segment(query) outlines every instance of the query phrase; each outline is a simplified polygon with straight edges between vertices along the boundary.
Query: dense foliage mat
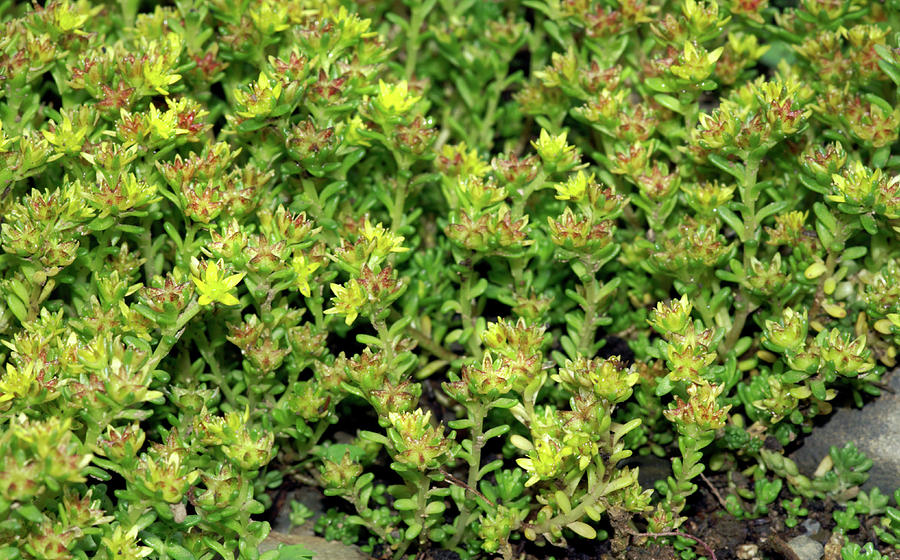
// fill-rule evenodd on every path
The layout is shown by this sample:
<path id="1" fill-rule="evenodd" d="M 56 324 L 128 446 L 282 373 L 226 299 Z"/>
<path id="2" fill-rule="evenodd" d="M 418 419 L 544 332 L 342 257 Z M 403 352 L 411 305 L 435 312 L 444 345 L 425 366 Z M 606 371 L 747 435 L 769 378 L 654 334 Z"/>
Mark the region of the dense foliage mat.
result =
<path id="1" fill-rule="evenodd" d="M 842 400 L 860 405 L 879 394 L 900 342 L 900 97 L 900 2 L 849 0 L 425 0 L 344 2 L 317 0 L 48 1 L 43 5 L 0 0 L 0 364 L 0 559 L 255 559 L 270 529 L 262 514 L 274 507 L 271 491 L 291 482 L 316 487 L 347 505 L 320 518 L 320 530 L 382 556 L 400 558 L 445 548 L 465 558 L 553 553 L 569 539 L 610 539 L 613 553 L 650 540 L 670 542 L 685 558 L 714 553 L 682 530 L 703 472 L 727 474 L 721 509 L 743 520 L 763 516 L 777 503 L 795 525 L 814 501 L 835 501 L 836 545 L 845 560 L 874 559 L 900 542 L 900 511 L 884 492 L 859 492 L 872 463 L 851 444 L 834 448 L 816 473 L 802 473 L 784 453 Z M 672 463 L 669 477 L 642 487 L 636 459 L 654 454 Z M 297 546 L 264 554 L 267 559 L 309 556 Z M 878 542 L 856 543 L 861 520 L 873 528 Z M 293 516 L 299 523 L 311 514 L 295 503 Z"/>

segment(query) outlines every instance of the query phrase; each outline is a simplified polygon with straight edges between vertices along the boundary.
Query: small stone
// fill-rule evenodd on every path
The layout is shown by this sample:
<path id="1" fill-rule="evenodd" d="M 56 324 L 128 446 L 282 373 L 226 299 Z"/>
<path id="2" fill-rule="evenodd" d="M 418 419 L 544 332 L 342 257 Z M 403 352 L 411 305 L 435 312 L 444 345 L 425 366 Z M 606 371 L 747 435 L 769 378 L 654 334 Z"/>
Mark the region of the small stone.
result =
<path id="1" fill-rule="evenodd" d="M 260 553 L 276 549 L 282 544 L 287 545 L 301 545 L 314 553 L 314 558 L 334 560 L 366 560 L 367 556 L 354 546 L 349 546 L 337 541 L 328 541 L 320 537 L 285 534 L 272 531 L 259 547 Z"/>
<path id="2" fill-rule="evenodd" d="M 759 556 L 759 547 L 755 544 L 743 544 L 736 547 L 735 552 L 736 557 L 740 560 L 757 560 Z"/>
<path id="3" fill-rule="evenodd" d="M 861 489 L 868 491 L 875 487 L 894 488 L 900 476 L 900 447 L 896 444 L 900 436 L 900 369 L 882 379 L 893 391 L 882 391 L 882 395 L 861 409 L 851 408 L 838 408 L 825 425 L 816 428 L 803 442 L 802 446 L 790 455 L 803 474 L 811 475 L 828 452 L 831 445 L 843 446 L 835 442 L 852 442 L 873 462 L 873 466 L 868 472 L 869 478 Z"/>
<path id="4" fill-rule="evenodd" d="M 801 535 L 790 540 L 787 544 L 796 555 L 799 560 L 820 560 L 824 554 L 824 546 L 806 535 Z"/>
<path id="5" fill-rule="evenodd" d="M 811 518 L 807 518 L 801 525 L 805 532 L 806 536 L 812 536 L 818 534 L 822 527 L 821 523 L 816 520 Z"/>
<path id="6" fill-rule="evenodd" d="M 173 514 L 173 518 L 176 523 L 182 523 L 186 519 L 187 515 L 187 511 L 185 505 L 181 503 L 175 504 L 170 504 L 170 510 Z"/>

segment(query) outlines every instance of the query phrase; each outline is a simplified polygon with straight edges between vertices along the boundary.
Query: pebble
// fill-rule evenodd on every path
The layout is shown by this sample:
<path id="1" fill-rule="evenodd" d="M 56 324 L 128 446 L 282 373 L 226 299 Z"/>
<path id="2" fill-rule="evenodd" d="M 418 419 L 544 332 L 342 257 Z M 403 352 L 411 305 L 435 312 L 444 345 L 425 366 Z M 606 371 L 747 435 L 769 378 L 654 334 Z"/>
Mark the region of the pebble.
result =
<path id="1" fill-rule="evenodd" d="M 805 535 L 812 536 L 816 534 L 820 531 L 822 527 L 820 522 L 816 520 L 811 518 L 806 518 L 800 526 L 805 530 Z"/>
<path id="2" fill-rule="evenodd" d="M 796 555 L 799 560 L 820 560 L 824 555 L 824 546 L 806 535 L 801 535 L 790 540 L 787 544 Z"/>
<path id="3" fill-rule="evenodd" d="M 315 559 L 342 560 L 366 560 L 367 556 L 353 546 L 345 545 L 337 541 L 328 541 L 320 537 L 285 534 L 272 531 L 259 548 L 260 553 L 275 549 L 280 545 L 301 545 L 313 553 Z"/>
<path id="4" fill-rule="evenodd" d="M 804 439 L 802 446 L 790 456 L 796 461 L 801 473 L 808 476 L 813 474 L 821 461 L 827 455 L 832 445 L 843 446 L 837 442 L 852 442 L 873 461 L 873 467 L 868 471 L 869 479 L 862 487 L 866 492 L 877 486 L 886 494 L 893 491 L 900 479 L 900 447 L 896 444 L 900 437 L 900 368 L 882 379 L 894 392 L 882 391 L 882 395 L 862 408 L 838 408 L 825 425 L 818 427 Z"/>

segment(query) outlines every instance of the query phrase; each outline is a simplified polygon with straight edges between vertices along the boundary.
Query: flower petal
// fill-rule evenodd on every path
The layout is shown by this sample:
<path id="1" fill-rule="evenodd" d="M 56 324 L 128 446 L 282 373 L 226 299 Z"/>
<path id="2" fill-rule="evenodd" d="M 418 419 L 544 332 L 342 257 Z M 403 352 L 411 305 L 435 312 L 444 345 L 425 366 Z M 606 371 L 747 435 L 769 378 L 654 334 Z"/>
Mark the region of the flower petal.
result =
<path id="1" fill-rule="evenodd" d="M 224 279 L 221 283 L 228 287 L 228 289 L 232 289 L 238 285 L 245 275 L 244 273 L 238 273 L 240 274 L 235 274 L 228 277 Z"/>
<path id="2" fill-rule="evenodd" d="M 191 276 L 191 279 L 200 291 L 205 291 L 207 286 L 206 282 L 201 279 L 200 278 L 195 276 Z"/>
<path id="3" fill-rule="evenodd" d="M 219 296 L 219 300 L 222 304 L 230 306 L 240 304 L 239 300 L 233 295 L 229 293 L 225 293 Z"/>
<path id="4" fill-rule="evenodd" d="M 298 283 L 298 288 L 301 294 L 306 297 L 310 297 L 311 294 L 309 282 L 303 281 L 302 283 Z"/>
<path id="5" fill-rule="evenodd" d="M 217 283 L 219 276 L 219 270 L 216 261 L 210 261 L 207 266 L 205 274 L 205 279 L 209 284 L 213 284 Z"/>

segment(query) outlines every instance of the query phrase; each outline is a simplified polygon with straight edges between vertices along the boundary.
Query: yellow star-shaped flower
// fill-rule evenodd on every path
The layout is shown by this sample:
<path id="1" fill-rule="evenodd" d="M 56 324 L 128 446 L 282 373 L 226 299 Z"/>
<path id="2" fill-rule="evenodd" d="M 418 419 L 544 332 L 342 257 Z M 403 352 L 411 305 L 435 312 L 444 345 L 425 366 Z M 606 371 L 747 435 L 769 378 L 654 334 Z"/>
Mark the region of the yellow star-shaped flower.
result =
<path id="1" fill-rule="evenodd" d="M 292 268 L 297 276 L 296 285 L 301 294 L 307 297 L 311 296 L 309 280 L 313 273 L 320 268 L 320 264 L 316 262 L 307 260 L 304 255 L 298 255 L 293 258 L 292 263 Z"/>
<path id="2" fill-rule="evenodd" d="M 237 305 L 239 301 L 230 291 L 238 285 L 245 275 L 244 273 L 236 274 L 230 276 L 226 278 L 220 276 L 219 266 L 214 260 L 208 263 L 203 279 L 195 276 L 191 277 L 200 294 L 198 302 L 201 305 L 208 305 L 214 302 L 218 302 L 227 305 Z"/>
<path id="3" fill-rule="evenodd" d="M 340 314 L 345 316 L 345 322 L 347 326 L 351 326 L 359 314 L 360 308 L 367 303 L 367 295 L 362 285 L 356 279 L 352 279 L 344 285 L 333 283 L 330 285 L 331 289 L 335 296 L 332 300 L 335 306 L 323 312 L 327 315 L 336 314 Z"/>

